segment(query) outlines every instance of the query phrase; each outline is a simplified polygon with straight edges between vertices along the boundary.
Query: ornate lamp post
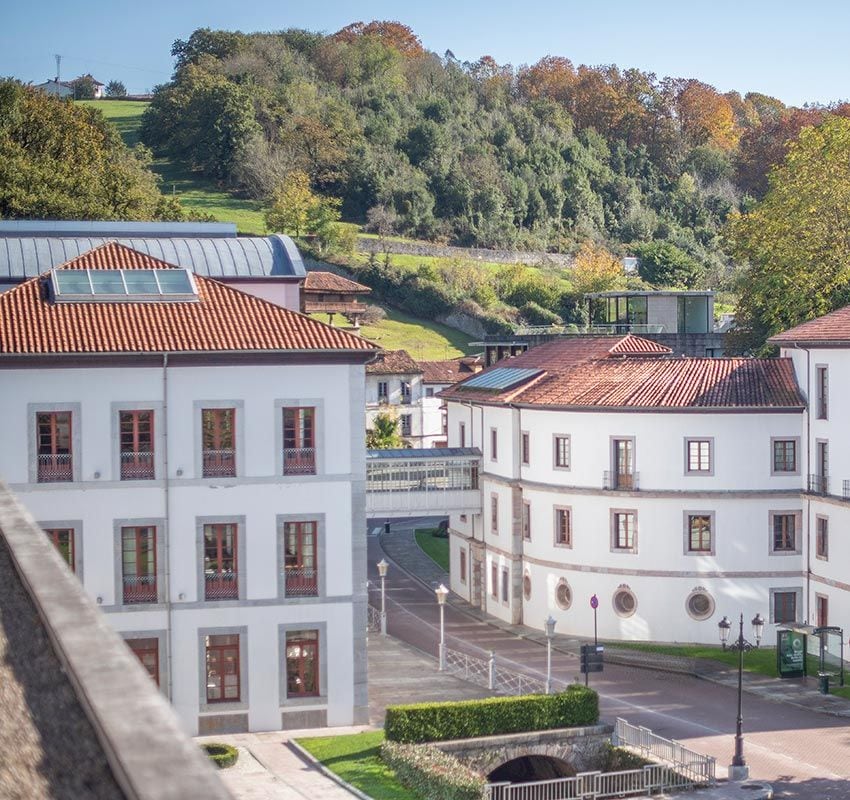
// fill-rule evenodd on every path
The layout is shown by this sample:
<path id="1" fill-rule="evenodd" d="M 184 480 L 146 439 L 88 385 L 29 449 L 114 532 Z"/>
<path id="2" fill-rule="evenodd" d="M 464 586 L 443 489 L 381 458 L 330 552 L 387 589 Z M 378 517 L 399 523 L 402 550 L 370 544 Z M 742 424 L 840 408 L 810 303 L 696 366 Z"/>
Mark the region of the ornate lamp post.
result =
<path id="1" fill-rule="evenodd" d="M 735 752 L 729 772 L 729 780 L 747 780 L 749 776 L 749 770 L 744 756 L 743 747 L 742 685 L 743 667 L 743 657 L 745 652 L 759 647 L 764 627 L 764 620 L 758 612 L 751 622 L 755 641 L 755 646 L 744 638 L 743 632 L 744 616 L 741 612 L 739 623 L 739 636 L 735 641 L 728 643 L 729 636 L 732 624 L 725 615 L 718 624 L 719 634 L 724 651 L 729 650 L 738 652 L 738 695 L 735 746 Z"/>
<path id="2" fill-rule="evenodd" d="M 381 581 L 381 604 L 380 627 L 382 636 L 387 634 L 387 620 L 385 600 L 385 580 L 388 570 L 389 564 L 384 558 L 376 564 Z"/>
<path id="3" fill-rule="evenodd" d="M 547 695 L 551 693 L 552 684 L 551 677 L 551 666 L 552 642 L 556 621 L 550 614 L 544 622 L 544 626 L 547 639 L 547 674 L 545 688 L 545 692 Z"/>
<path id="4" fill-rule="evenodd" d="M 441 584 L 435 591 L 436 596 L 440 611 L 440 635 L 438 656 L 439 660 L 439 671 L 444 671 L 446 662 L 445 657 L 445 638 L 444 615 L 445 602 L 449 591 L 443 584 Z"/>

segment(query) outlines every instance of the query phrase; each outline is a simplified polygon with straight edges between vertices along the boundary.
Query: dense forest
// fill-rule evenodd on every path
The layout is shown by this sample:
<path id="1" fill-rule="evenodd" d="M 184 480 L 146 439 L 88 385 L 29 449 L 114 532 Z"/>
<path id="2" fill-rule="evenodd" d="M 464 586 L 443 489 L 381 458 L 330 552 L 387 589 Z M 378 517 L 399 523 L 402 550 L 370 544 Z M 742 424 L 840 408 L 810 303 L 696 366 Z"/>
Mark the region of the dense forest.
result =
<path id="1" fill-rule="evenodd" d="M 355 23 L 330 36 L 302 30 L 249 34 L 201 29 L 174 45 L 175 71 L 171 82 L 158 88 L 142 125 L 145 144 L 238 191 L 268 201 L 293 172 L 306 173 L 315 192 L 342 200 L 343 217 L 361 222 L 378 217 L 400 234 L 459 244 L 572 252 L 584 241 L 596 241 L 621 254 L 657 239 L 679 249 L 702 267 L 701 285 L 721 286 L 728 271 L 721 233 L 729 212 L 746 208 L 766 192 L 768 170 L 783 159 L 788 143 L 801 129 L 845 108 L 788 108 L 775 98 L 757 94 L 721 93 L 698 80 L 665 78 L 615 66 L 574 66 L 567 58 L 548 56 L 531 66 L 500 65 L 487 55 L 472 63 L 428 52 L 410 28 L 395 22 Z"/>

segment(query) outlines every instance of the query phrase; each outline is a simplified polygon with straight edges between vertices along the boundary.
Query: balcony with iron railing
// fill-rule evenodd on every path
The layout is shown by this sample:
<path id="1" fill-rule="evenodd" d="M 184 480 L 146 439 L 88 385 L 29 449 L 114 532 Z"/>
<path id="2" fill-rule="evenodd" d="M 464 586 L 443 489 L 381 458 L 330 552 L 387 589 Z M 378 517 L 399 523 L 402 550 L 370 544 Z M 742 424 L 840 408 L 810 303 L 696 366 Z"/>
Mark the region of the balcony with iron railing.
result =
<path id="1" fill-rule="evenodd" d="M 157 579 L 155 575 L 142 575 L 138 576 L 123 576 L 123 604 L 152 603 L 157 602 Z"/>
<path id="2" fill-rule="evenodd" d="M 121 452 L 121 480 L 133 480 L 154 479 L 155 475 L 154 460 L 154 456 L 153 452 L 147 451 L 138 451 L 134 452 Z"/>
<path id="3" fill-rule="evenodd" d="M 808 492 L 814 494 L 825 495 L 829 495 L 829 476 L 821 474 L 808 474 Z"/>
<path id="4" fill-rule="evenodd" d="M 66 454 L 38 454 L 38 482 L 52 482 L 73 481 L 73 473 L 72 454 L 68 453 Z"/>
<path id="5" fill-rule="evenodd" d="M 236 477 L 236 472 L 235 449 L 227 449 L 205 450 L 202 453 L 202 459 L 203 477 Z"/>
<path id="6" fill-rule="evenodd" d="M 607 490 L 618 490 L 635 491 L 639 490 L 639 472 L 633 472 L 621 473 L 619 472 L 605 470 L 603 477 L 603 488 Z"/>
<path id="7" fill-rule="evenodd" d="M 283 475 L 311 475 L 316 473 L 316 449 L 311 446 L 306 448 L 284 448 L 283 453 Z"/>
<path id="8" fill-rule="evenodd" d="M 238 584 L 238 574 L 230 571 L 222 571 L 224 572 L 205 573 L 205 600 L 238 599 L 239 595 Z"/>
<path id="9" fill-rule="evenodd" d="M 290 568 L 286 567 L 284 571 L 285 593 L 287 597 L 314 597 L 318 595 L 318 571 L 314 568 Z"/>

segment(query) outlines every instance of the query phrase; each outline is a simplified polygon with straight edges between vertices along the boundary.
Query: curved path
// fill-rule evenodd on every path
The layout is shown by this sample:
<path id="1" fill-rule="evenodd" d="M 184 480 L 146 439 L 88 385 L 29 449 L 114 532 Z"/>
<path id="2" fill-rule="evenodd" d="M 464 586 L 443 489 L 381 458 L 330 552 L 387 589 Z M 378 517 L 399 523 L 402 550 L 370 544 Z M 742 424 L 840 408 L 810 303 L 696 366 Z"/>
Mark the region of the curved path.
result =
<path id="1" fill-rule="evenodd" d="M 850 726 L 846 720 L 745 694 L 744 703 L 745 751 L 753 778 L 773 782 L 777 797 L 807 800 L 850 800 Z M 609 720 L 620 716 L 717 758 L 719 777 L 725 777 L 725 767 L 731 762 L 737 700 L 735 689 L 687 676 L 606 664 L 604 673 L 591 675 L 591 685 L 599 691 L 602 715 Z M 391 562 L 387 585 L 388 633 L 436 657 L 439 634 L 439 612 L 431 589 L 405 572 L 384 551 L 377 536 L 369 536 L 369 577 L 375 586 L 380 585 L 375 565 L 384 556 Z M 519 637 L 504 627 L 496 627 L 450 604 L 445 607 L 447 646 L 476 656 L 493 649 L 499 658 L 512 660 L 518 670 L 545 677 L 546 651 L 543 645 Z M 578 659 L 571 654 L 559 652 L 553 655 L 553 677 L 563 681 L 576 680 L 579 672 Z"/>

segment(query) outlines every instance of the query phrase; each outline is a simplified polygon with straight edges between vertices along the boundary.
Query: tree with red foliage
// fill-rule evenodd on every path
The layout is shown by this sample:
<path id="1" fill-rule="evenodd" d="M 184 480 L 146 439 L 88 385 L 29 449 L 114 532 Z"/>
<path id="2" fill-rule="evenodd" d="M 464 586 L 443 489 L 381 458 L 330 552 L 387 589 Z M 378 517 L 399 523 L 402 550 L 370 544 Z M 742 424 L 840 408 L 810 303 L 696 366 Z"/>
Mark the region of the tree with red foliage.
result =
<path id="1" fill-rule="evenodd" d="M 414 58 L 422 55 L 426 52 L 420 40 L 415 34 L 411 28 L 397 21 L 372 21 L 368 23 L 356 22 L 344 27 L 333 36 L 339 41 L 350 43 L 359 38 L 371 36 L 380 39 L 383 43 L 397 51 L 407 58 Z"/>

